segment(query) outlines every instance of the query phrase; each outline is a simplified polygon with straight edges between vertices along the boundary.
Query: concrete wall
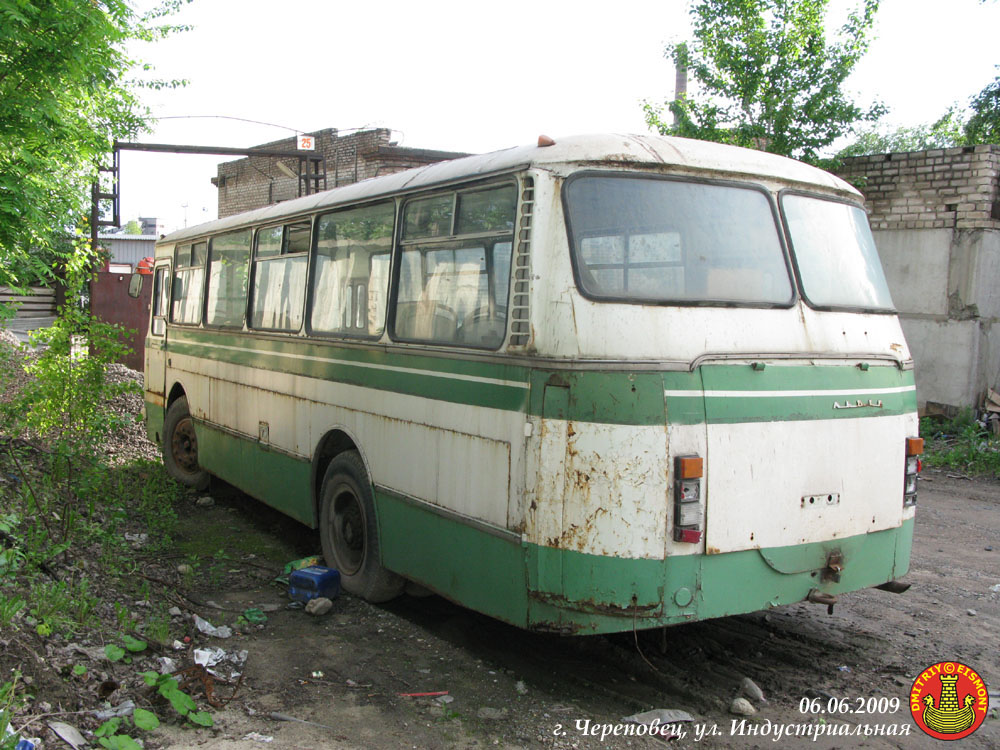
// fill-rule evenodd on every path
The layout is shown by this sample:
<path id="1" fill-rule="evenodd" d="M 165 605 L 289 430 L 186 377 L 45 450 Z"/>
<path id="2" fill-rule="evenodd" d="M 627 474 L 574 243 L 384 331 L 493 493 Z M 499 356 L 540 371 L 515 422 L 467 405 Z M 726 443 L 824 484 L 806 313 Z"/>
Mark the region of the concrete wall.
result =
<path id="1" fill-rule="evenodd" d="M 914 361 L 919 404 L 934 402 L 960 407 L 978 405 L 986 388 L 1000 385 L 1000 155 L 1000 146 L 971 147 L 849 158 L 839 173 L 864 191 L 875 238 L 890 287 Z"/>
<path id="2" fill-rule="evenodd" d="M 391 139 L 391 129 L 379 128 L 342 135 L 335 129 L 325 129 L 312 134 L 316 140 L 315 154 L 325 157 L 326 179 L 326 189 L 435 162 L 467 155 L 463 153 L 398 147 Z M 218 189 L 218 214 L 219 218 L 299 197 L 298 177 L 289 177 L 278 165 L 279 161 L 296 176 L 299 171 L 295 137 L 256 146 L 255 148 L 290 151 L 290 157 L 250 157 L 220 164 L 216 176 L 212 181 Z"/>

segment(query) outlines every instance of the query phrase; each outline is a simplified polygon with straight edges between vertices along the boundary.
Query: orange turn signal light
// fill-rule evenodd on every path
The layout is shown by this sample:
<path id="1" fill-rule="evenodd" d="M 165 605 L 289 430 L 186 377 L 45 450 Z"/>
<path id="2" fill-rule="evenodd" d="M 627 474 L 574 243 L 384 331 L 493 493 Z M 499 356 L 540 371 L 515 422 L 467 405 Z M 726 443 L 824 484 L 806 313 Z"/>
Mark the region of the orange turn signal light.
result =
<path id="1" fill-rule="evenodd" d="M 678 457 L 676 468 L 678 479 L 693 479 L 703 477 L 703 459 L 698 456 Z"/>
<path id="2" fill-rule="evenodd" d="M 912 456 L 921 455 L 924 450 L 924 439 L 919 437 L 915 438 L 907 438 L 906 443 L 906 456 Z"/>

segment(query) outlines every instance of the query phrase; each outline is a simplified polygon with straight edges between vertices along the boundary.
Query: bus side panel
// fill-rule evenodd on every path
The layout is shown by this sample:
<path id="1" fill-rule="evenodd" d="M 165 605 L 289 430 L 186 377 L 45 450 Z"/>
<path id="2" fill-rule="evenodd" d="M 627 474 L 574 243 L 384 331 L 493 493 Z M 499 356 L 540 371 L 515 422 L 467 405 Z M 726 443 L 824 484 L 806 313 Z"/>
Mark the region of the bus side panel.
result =
<path id="1" fill-rule="evenodd" d="M 308 461 L 271 450 L 258 442 L 236 436 L 200 421 L 195 423 L 198 442 L 199 462 L 207 471 L 282 512 L 311 527 L 315 526 L 310 499 L 311 495 L 310 481 L 311 466 Z"/>
<path id="2" fill-rule="evenodd" d="M 376 504 L 383 565 L 465 606 L 520 627 L 527 626 L 527 598 L 524 548 L 518 536 L 501 530 L 490 530 L 479 524 L 471 524 L 425 505 L 402 497 L 390 491 L 376 488 Z"/>

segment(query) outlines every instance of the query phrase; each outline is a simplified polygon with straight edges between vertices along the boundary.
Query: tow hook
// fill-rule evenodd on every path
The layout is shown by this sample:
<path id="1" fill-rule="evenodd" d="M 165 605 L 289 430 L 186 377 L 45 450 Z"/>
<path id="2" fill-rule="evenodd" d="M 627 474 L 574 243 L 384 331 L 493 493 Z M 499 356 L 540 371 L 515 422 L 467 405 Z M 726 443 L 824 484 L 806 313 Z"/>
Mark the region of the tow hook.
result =
<path id="1" fill-rule="evenodd" d="M 821 573 L 821 580 L 839 583 L 841 579 L 841 574 L 843 570 L 843 557 L 840 551 L 834 551 L 829 554 L 826 566 Z"/>
<path id="2" fill-rule="evenodd" d="M 820 591 L 816 589 L 811 589 L 806 599 L 811 602 L 826 605 L 827 607 L 828 614 L 833 615 L 834 606 L 837 602 L 837 597 L 834 595 Z"/>
<path id="3" fill-rule="evenodd" d="M 900 594 L 905 592 L 913 585 L 909 583 L 903 583 L 896 580 L 892 580 L 873 588 L 896 594 Z"/>

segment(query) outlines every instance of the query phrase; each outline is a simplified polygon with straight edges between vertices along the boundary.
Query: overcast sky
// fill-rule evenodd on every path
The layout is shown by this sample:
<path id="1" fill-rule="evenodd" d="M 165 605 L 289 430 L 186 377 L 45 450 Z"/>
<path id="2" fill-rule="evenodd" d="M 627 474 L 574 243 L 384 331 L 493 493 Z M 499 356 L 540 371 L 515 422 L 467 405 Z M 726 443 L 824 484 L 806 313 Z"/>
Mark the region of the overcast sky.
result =
<path id="1" fill-rule="evenodd" d="M 686 2 L 679 0 L 622 0 L 592 4 L 544 0 L 508 0 L 502 3 L 436 0 L 367 3 L 324 0 L 194 0 L 174 20 L 196 27 L 167 40 L 135 48 L 135 55 L 155 65 L 158 77 L 189 79 L 186 88 L 147 93 L 145 99 L 159 120 L 153 132 L 140 137 L 147 142 L 246 147 L 321 128 L 389 127 L 402 146 L 480 153 L 534 141 L 541 132 L 554 136 L 602 132 L 646 132 L 641 101 L 671 98 L 675 74 L 663 54 L 663 45 L 689 36 Z M 889 106 L 892 125 L 914 125 L 935 119 L 953 103 L 963 104 L 997 75 L 1000 2 L 981 3 L 977 0 L 882 0 L 874 43 L 848 84 L 863 105 L 877 98 Z M 168 231 L 215 218 L 217 195 L 210 181 L 219 157 L 122 153 L 122 221 L 143 215 L 164 219 Z M 857 1 L 832 0 L 833 15 L 839 17 Z M 207 117 L 220 115 L 272 123 L 275 127 Z"/>

